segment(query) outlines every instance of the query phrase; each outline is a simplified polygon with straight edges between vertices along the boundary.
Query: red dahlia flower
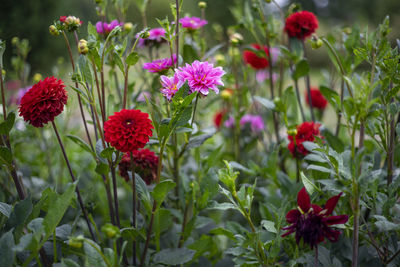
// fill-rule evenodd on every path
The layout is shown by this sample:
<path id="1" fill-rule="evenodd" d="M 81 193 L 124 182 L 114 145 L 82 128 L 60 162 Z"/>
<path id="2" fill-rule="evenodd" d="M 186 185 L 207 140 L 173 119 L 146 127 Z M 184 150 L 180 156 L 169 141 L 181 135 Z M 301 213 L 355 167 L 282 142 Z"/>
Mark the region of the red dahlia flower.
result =
<path id="1" fill-rule="evenodd" d="M 299 244 L 301 238 L 302 240 L 312 248 L 316 247 L 321 242 L 326 238 L 332 242 L 337 242 L 340 234 L 340 231 L 333 229 L 329 226 L 337 224 L 345 224 L 348 220 L 348 215 L 341 215 L 331 216 L 332 213 L 342 193 L 330 198 L 322 208 L 315 204 L 311 204 L 309 195 L 304 187 L 298 192 L 297 200 L 298 208 L 289 211 L 286 216 L 286 220 L 290 225 L 282 229 L 285 230 L 289 230 L 281 236 L 284 237 L 295 232 L 296 243 Z"/>
<path id="2" fill-rule="evenodd" d="M 221 127 L 225 114 L 227 113 L 226 110 L 224 110 L 217 112 L 214 116 L 214 123 L 215 127 L 219 129 Z"/>
<path id="3" fill-rule="evenodd" d="M 149 140 L 149 137 L 152 136 L 152 130 L 153 128 L 151 120 L 148 118 L 148 114 L 135 109 L 129 110 L 123 109 L 119 112 L 116 112 L 108 118 L 104 125 L 104 132 L 105 140 L 118 150 L 122 152 L 130 152 L 144 147 Z"/>
<path id="4" fill-rule="evenodd" d="M 286 20 L 285 27 L 284 29 L 290 37 L 294 37 L 303 40 L 308 37 L 312 35 L 318 27 L 318 21 L 316 17 L 312 12 L 306 11 L 301 11 L 291 14 Z"/>
<path id="5" fill-rule="evenodd" d="M 144 181 L 149 185 L 153 181 L 156 179 L 158 163 L 158 158 L 152 150 L 145 149 L 138 150 L 132 151 L 132 156 L 135 172 L 139 174 Z M 131 162 L 130 153 L 125 153 L 122 158 L 119 164 L 119 172 L 122 177 L 127 181 L 129 181 L 128 171 L 131 171 Z"/>
<path id="6" fill-rule="evenodd" d="M 267 46 L 262 46 L 258 44 L 253 44 L 251 45 L 254 49 L 259 50 L 263 49 L 265 52 L 265 57 L 260 57 L 254 52 L 250 50 L 245 50 L 243 54 L 243 58 L 245 62 L 255 69 L 261 69 L 266 68 L 270 65 L 266 57 L 269 55 L 269 50 Z"/>
<path id="7" fill-rule="evenodd" d="M 319 109 L 325 109 L 328 103 L 327 101 L 321 93 L 319 89 L 317 88 L 311 88 L 310 90 L 312 107 Z M 305 96 L 307 104 L 310 105 L 309 100 L 308 92 L 307 91 Z"/>
<path id="8" fill-rule="evenodd" d="M 59 80 L 54 77 L 48 77 L 42 81 L 40 81 L 25 93 L 21 99 L 19 110 L 19 115 L 23 117 L 25 121 L 36 127 L 43 127 L 43 125 L 53 121 L 55 117 L 62 113 L 64 106 L 67 103 L 68 95 L 62 80 Z"/>
<path id="9" fill-rule="evenodd" d="M 309 122 L 305 122 L 297 126 L 297 134 L 294 136 L 287 136 L 290 141 L 288 148 L 292 154 L 293 156 L 297 156 L 302 155 L 306 156 L 309 152 L 303 145 L 302 143 L 306 141 L 310 141 L 311 142 L 315 141 L 315 137 L 321 137 L 319 129 L 320 125 L 319 123 Z"/>
<path id="10" fill-rule="evenodd" d="M 64 23 L 66 21 L 67 17 L 68 16 L 60 16 L 59 20 L 60 20 L 61 23 Z"/>

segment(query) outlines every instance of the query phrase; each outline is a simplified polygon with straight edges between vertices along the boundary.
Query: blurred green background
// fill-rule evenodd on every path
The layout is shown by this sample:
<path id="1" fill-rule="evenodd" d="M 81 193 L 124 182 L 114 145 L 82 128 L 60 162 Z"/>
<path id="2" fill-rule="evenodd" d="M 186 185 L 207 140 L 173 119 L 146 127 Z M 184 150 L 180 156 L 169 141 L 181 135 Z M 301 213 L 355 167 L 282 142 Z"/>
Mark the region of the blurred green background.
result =
<path id="1" fill-rule="evenodd" d="M 15 36 L 28 39 L 32 48 L 27 61 L 31 64 L 31 75 L 37 72 L 47 75 L 51 74 L 51 70 L 61 56 L 66 58 L 67 54 L 63 38 L 51 36 L 48 31 L 48 26 L 62 15 L 75 15 L 85 22 L 80 30 L 80 35 L 85 36 L 87 22 L 91 21 L 94 25 L 99 19 L 95 9 L 96 5 L 94 0 L 70 0 L 66 1 L 52 0 L 0 0 L 0 39 L 7 40 L 7 49 L 5 55 L 5 69 L 9 68 L 12 52 L 11 39 Z M 400 34 L 400 0 L 302 0 L 298 1 L 276 0 L 287 11 L 287 6 L 294 2 L 301 3 L 303 9 L 315 12 L 320 22 L 321 26 L 318 32 L 321 36 L 328 28 L 336 27 L 358 25 L 362 28 L 367 25 L 373 27 L 383 20 L 386 15 L 390 15 L 393 31 L 390 36 L 394 41 Z M 225 28 L 236 23 L 229 9 L 236 3 L 248 1 L 250 4 L 253 0 L 206 0 L 208 7 L 206 11 L 206 16 L 210 23 L 207 27 L 211 28 L 213 24 L 219 24 Z M 155 18 L 164 19 L 167 15 L 171 19 L 170 5 L 176 2 L 172 0 L 150 0 L 147 15 L 149 19 L 149 26 L 153 27 L 158 26 Z M 126 20 L 138 25 L 137 30 L 142 28 L 142 19 L 139 11 L 135 4 L 135 0 L 128 0 L 129 6 Z M 184 0 L 183 13 L 189 13 L 196 16 L 200 16 L 200 11 L 197 6 L 198 0 Z M 109 20 L 117 16 L 110 11 L 107 15 Z M 253 41 L 245 39 L 246 43 Z"/>

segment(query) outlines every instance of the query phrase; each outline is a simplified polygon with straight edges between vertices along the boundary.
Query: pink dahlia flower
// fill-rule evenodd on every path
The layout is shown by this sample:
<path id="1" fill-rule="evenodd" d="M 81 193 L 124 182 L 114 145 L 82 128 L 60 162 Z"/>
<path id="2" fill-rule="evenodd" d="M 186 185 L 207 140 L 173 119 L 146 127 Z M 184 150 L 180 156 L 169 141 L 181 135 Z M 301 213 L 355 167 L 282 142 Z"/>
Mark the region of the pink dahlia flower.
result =
<path id="1" fill-rule="evenodd" d="M 172 77 L 168 77 L 163 75 L 160 77 L 161 81 L 162 87 L 161 91 L 166 98 L 170 101 L 175 94 L 185 82 L 184 80 L 179 79 L 177 75 L 176 74 Z"/>
<path id="2" fill-rule="evenodd" d="M 176 74 L 181 81 L 187 81 L 190 88 L 190 93 L 197 91 L 204 95 L 208 95 L 210 89 L 216 92 L 214 93 L 219 93 L 218 85 L 223 86 L 222 77 L 225 73 L 221 67 L 214 68 L 213 65 L 207 62 L 201 62 L 197 60 L 190 65 L 187 63 L 185 67 L 181 67 L 178 69 L 176 69 Z"/>
<path id="3" fill-rule="evenodd" d="M 121 22 L 121 23 L 117 21 L 119 20 L 114 20 L 109 23 L 103 22 L 100 21 L 96 23 L 96 29 L 98 34 L 107 34 L 111 32 L 112 30 L 118 26 L 122 26 L 121 27 L 125 24 Z"/>
<path id="4" fill-rule="evenodd" d="M 143 69 L 145 69 L 152 73 L 163 73 L 167 71 L 168 71 L 169 68 L 173 67 L 176 62 L 177 62 L 177 58 L 175 54 L 173 56 L 173 63 L 171 58 L 167 58 L 156 60 L 152 62 L 144 63 L 143 65 Z"/>
<path id="5" fill-rule="evenodd" d="M 243 116 L 240 121 L 240 125 L 243 126 L 247 124 L 250 124 L 251 130 L 254 132 L 260 132 L 265 129 L 264 128 L 265 126 L 263 120 L 261 116 L 257 115 L 255 115 L 247 114 Z"/>
<path id="6" fill-rule="evenodd" d="M 208 23 L 207 21 L 197 17 L 184 17 L 179 20 L 183 28 L 186 28 L 190 30 L 194 30 L 198 29 L 202 27 Z"/>
<path id="7" fill-rule="evenodd" d="M 166 31 L 163 28 L 159 27 L 161 28 L 156 28 L 149 30 L 149 37 L 145 39 L 143 39 L 139 37 L 139 35 L 136 36 L 139 40 L 138 46 L 141 47 L 148 45 L 154 45 L 159 44 L 165 41 L 163 38 L 165 35 Z"/>

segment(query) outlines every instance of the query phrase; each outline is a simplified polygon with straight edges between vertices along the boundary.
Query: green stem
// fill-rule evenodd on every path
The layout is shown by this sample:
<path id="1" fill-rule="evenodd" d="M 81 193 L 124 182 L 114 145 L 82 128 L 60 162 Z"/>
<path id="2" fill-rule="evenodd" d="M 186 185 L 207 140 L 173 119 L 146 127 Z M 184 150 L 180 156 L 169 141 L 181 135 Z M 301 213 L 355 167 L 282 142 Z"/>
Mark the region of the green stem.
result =
<path id="1" fill-rule="evenodd" d="M 57 261 L 57 250 L 56 233 L 54 229 L 53 234 L 53 259 L 54 263 L 58 262 Z"/>

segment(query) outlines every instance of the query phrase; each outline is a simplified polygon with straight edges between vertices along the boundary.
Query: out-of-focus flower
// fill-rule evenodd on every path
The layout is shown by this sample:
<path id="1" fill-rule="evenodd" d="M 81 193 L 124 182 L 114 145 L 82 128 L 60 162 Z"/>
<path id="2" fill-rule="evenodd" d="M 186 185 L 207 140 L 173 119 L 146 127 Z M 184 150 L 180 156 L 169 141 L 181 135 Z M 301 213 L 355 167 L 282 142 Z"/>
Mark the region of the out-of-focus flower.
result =
<path id="1" fill-rule="evenodd" d="M 149 35 L 148 37 L 144 39 L 139 36 L 139 33 L 136 37 L 136 38 L 140 38 L 138 42 L 138 46 L 140 47 L 147 46 L 156 46 L 164 42 L 166 42 L 166 40 L 164 39 L 166 31 L 162 28 L 161 27 L 159 28 L 154 28 L 148 31 Z"/>
<path id="2" fill-rule="evenodd" d="M 144 147 L 149 140 L 149 137 L 152 136 L 152 130 L 153 128 L 152 123 L 147 113 L 142 112 L 139 110 L 132 109 L 130 110 L 123 109 L 119 112 L 116 112 L 108 118 L 104 125 L 104 133 L 105 141 L 110 143 L 114 147 L 118 150 L 122 152 L 130 152 Z"/>
<path id="3" fill-rule="evenodd" d="M 147 99 L 151 99 L 151 93 L 146 91 L 144 91 L 140 92 L 140 93 L 136 100 L 139 102 L 145 102 L 147 97 Z"/>
<path id="4" fill-rule="evenodd" d="M 298 244 L 302 238 L 304 243 L 309 245 L 312 249 L 315 247 L 326 238 L 332 242 L 338 242 L 340 231 L 334 229 L 330 226 L 337 224 L 345 224 L 348 220 L 348 215 L 341 215 L 331 216 L 342 193 L 330 198 L 322 208 L 315 204 L 311 204 L 310 197 L 304 187 L 298 192 L 297 200 L 298 208 L 290 210 L 286 215 L 286 219 L 290 226 L 283 228 L 283 230 L 289 230 L 281 236 L 284 237 L 295 232 L 296 243 Z"/>
<path id="5" fill-rule="evenodd" d="M 232 89 L 227 88 L 225 89 L 221 92 L 221 97 L 226 100 L 229 100 L 232 96 L 234 92 Z"/>
<path id="6" fill-rule="evenodd" d="M 54 25 L 50 25 L 49 28 L 50 35 L 51 34 L 54 36 L 58 36 L 60 33 L 56 26 Z"/>
<path id="7" fill-rule="evenodd" d="M 41 79 L 42 81 L 42 75 L 39 73 L 35 73 L 33 76 L 33 82 L 36 83 L 40 81 Z"/>
<path id="8" fill-rule="evenodd" d="M 219 93 L 218 85 L 223 86 L 222 77 L 225 73 L 221 67 L 214 68 L 213 65 L 207 62 L 201 62 L 197 60 L 190 65 L 188 64 L 184 67 L 176 68 L 176 74 L 178 78 L 182 81 L 187 81 L 190 88 L 190 93 L 197 91 L 204 95 L 208 95 L 210 89 L 214 91 L 215 93 Z"/>
<path id="9" fill-rule="evenodd" d="M 103 22 L 100 21 L 96 23 L 96 29 L 98 34 L 102 34 L 107 35 L 115 28 L 118 26 L 123 27 L 124 25 L 125 24 L 121 22 L 121 24 L 118 20 L 114 20 L 109 23 Z"/>
<path id="10" fill-rule="evenodd" d="M 241 44 L 243 40 L 243 36 L 239 33 L 234 33 L 230 36 L 229 40 L 230 38 L 230 42 L 234 45 L 238 45 Z"/>
<path id="11" fill-rule="evenodd" d="M 133 24 L 130 22 L 126 22 L 128 23 L 124 23 L 123 26 L 124 31 L 130 32 L 133 28 Z"/>
<path id="12" fill-rule="evenodd" d="M 149 185 L 156 180 L 157 171 L 158 163 L 158 158 L 153 151 L 146 149 L 139 149 L 141 150 L 132 151 L 132 157 L 134 172 L 139 174 L 144 181 Z M 122 158 L 119 164 L 119 172 L 121 176 L 127 181 L 129 181 L 129 176 L 128 172 L 132 171 L 132 167 L 131 162 L 130 153 L 125 153 Z"/>
<path id="13" fill-rule="evenodd" d="M 185 82 L 184 80 L 179 79 L 175 72 L 174 77 L 168 77 L 163 75 L 160 77 L 162 86 L 161 93 L 170 101 L 175 94 L 182 86 Z"/>
<path id="14" fill-rule="evenodd" d="M 233 116 L 229 116 L 229 118 L 224 122 L 224 126 L 227 128 L 233 128 L 235 124 L 235 120 Z"/>
<path id="15" fill-rule="evenodd" d="M 312 107 L 323 110 L 324 109 L 325 109 L 328 103 L 327 101 L 318 88 L 314 87 L 313 86 L 310 90 Z M 307 90 L 305 94 L 306 103 L 309 105 L 310 105 L 309 100 L 309 96 Z"/>
<path id="16" fill-rule="evenodd" d="M 40 81 L 34 85 L 22 96 L 19 108 L 19 115 L 23 117 L 25 121 L 36 127 L 43 127 L 43 125 L 53 121 L 55 117 L 62 113 L 65 104 L 67 103 L 68 95 L 62 80 L 59 80 L 54 77 L 49 77 L 41 81 Z"/>
<path id="17" fill-rule="evenodd" d="M 308 37 L 312 35 L 318 27 L 318 21 L 316 17 L 312 12 L 306 11 L 301 11 L 291 14 L 286 20 L 284 31 L 291 37 L 303 40 Z"/>
<path id="18" fill-rule="evenodd" d="M 214 116 L 214 124 L 217 129 L 219 129 L 221 126 L 224 118 L 227 112 L 226 110 L 224 110 L 217 112 Z"/>
<path id="19" fill-rule="evenodd" d="M 168 58 L 167 58 L 156 60 L 152 62 L 144 63 L 143 65 L 143 69 L 145 69 L 152 73 L 158 73 L 162 74 L 166 73 L 169 69 L 175 65 L 177 61 L 177 58 L 175 54 L 173 54 L 173 58 L 174 62 L 170 57 Z"/>
<path id="20" fill-rule="evenodd" d="M 240 120 L 240 125 L 243 126 L 247 124 L 250 124 L 251 130 L 256 133 L 259 132 L 263 131 L 265 127 L 264 122 L 261 116 L 257 115 L 245 114 Z"/>
<path id="21" fill-rule="evenodd" d="M 198 7 L 201 9 L 205 9 L 207 7 L 207 3 L 203 1 L 201 1 L 198 3 Z"/>
<path id="22" fill-rule="evenodd" d="M 264 50 L 265 54 L 261 57 L 259 56 L 254 52 L 250 50 L 246 50 L 243 52 L 243 56 L 244 62 L 248 64 L 255 69 L 260 69 L 267 68 L 269 65 L 269 61 L 268 63 L 267 56 L 269 55 L 269 51 L 268 47 L 259 45 L 260 44 L 252 44 L 251 46 L 256 50 Z"/>
<path id="23" fill-rule="evenodd" d="M 256 79 L 258 83 L 263 83 L 266 79 L 270 79 L 270 76 L 269 71 L 261 69 L 256 72 Z M 276 73 L 272 73 L 272 79 L 274 83 L 277 80 L 278 76 L 278 74 Z"/>
<path id="24" fill-rule="evenodd" d="M 202 27 L 208 23 L 207 21 L 202 19 L 198 17 L 184 17 L 179 20 L 182 26 L 182 28 L 185 28 L 189 30 L 196 30 Z"/>
<path id="25" fill-rule="evenodd" d="M 318 123 L 310 122 L 305 122 L 297 126 L 297 134 L 294 136 L 289 135 L 288 138 L 290 141 L 288 148 L 294 157 L 299 156 L 306 156 L 310 152 L 303 146 L 303 142 L 307 141 L 311 142 L 315 142 L 315 137 L 317 137 L 321 138 L 319 127 L 322 126 Z"/>

